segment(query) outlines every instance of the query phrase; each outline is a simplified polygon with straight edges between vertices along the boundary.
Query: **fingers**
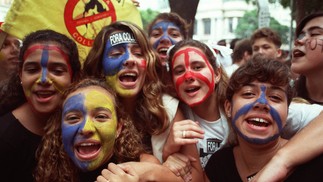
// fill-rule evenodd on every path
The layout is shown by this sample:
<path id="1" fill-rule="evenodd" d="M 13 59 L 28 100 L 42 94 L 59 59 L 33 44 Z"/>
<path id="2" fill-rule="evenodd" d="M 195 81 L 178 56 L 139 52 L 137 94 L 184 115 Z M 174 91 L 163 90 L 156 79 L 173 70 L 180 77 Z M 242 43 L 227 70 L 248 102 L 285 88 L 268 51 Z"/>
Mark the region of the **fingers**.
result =
<path id="1" fill-rule="evenodd" d="M 190 159 L 184 155 L 180 154 L 181 153 L 177 153 L 169 156 L 163 165 L 165 165 L 177 176 L 181 176 L 184 181 L 189 181 L 192 179 L 191 172 L 192 167 L 190 161 Z"/>

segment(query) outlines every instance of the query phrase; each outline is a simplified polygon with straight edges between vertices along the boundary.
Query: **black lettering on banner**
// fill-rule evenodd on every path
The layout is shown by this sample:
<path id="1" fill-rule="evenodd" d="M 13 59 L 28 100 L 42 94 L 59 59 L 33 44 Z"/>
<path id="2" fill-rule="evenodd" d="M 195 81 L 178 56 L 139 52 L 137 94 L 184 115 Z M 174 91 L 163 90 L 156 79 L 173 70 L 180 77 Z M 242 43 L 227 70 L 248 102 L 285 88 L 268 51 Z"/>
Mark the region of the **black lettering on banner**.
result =
<path id="1" fill-rule="evenodd" d="M 134 34 L 132 34 L 128 32 L 120 32 L 110 35 L 110 40 L 111 46 L 112 46 L 124 43 L 136 43 L 136 41 L 133 35 Z"/>

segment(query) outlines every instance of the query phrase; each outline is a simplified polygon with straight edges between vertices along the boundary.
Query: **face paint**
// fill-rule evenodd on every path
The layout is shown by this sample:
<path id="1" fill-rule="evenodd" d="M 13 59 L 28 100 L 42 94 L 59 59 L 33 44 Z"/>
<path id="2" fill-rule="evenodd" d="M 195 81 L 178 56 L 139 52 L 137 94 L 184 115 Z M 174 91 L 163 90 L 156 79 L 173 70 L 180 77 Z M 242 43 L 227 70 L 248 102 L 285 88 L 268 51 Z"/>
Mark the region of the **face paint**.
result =
<path id="1" fill-rule="evenodd" d="M 176 78 L 175 81 L 175 85 L 176 91 L 180 99 L 191 107 L 198 105 L 203 102 L 214 92 L 215 82 L 214 80 L 215 74 L 213 69 L 204 53 L 199 50 L 200 49 L 192 48 L 186 48 L 182 50 L 181 50 L 175 54 L 172 60 L 172 64 L 173 68 L 172 67 L 173 71 L 174 69 L 175 62 L 184 61 L 184 69 L 183 74 L 176 76 L 178 75 L 175 76 L 174 70 L 173 73 L 173 78 L 177 77 Z M 202 94 L 204 94 L 202 98 L 194 102 L 191 101 L 191 99 L 186 97 L 185 93 L 182 92 L 180 87 L 185 85 L 186 81 L 191 79 L 194 80 L 198 80 L 205 84 L 208 88 L 208 92 Z M 202 59 L 205 64 L 206 64 L 206 68 L 195 70 L 191 68 L 191 64 L 195 65 L 194 64 L 194 60 L 198 59 Z M 179 56 L 183 56 L 183 59 L 179 58 Z"/>
<path id="2" fill-rule="evenodd" d="M 266 86 L 262 85 L 260 86 L 261 90 L 261 94 L 259 98 L 254 102 L 252 103 L 246 104 L 238 110 L 232 120 L 232 125 L 234 129 L 238 134 L 241 137 L 245 140 L 250 143 L 259 144 L 265 144 L 270 142 L 278 138 L 279 137 L 283 127 L 282 126 L 282 121 L 280 117 L 279 113 L 275 108 L 270 105 L 269 104 L 266 98 Z M 264 104 L 269 106 L 269 113 L 277 124 L 278 128 L 278 133 L 277 133 L 270 137 L 262 139 L 256 138 L 251 138 L 243 134 L 239 129 L 236 124 L 237 121 L 239 117 L 246 114 L 256 106 L 254 105 L 259 103 L 260 104 Z M 232 105 L 234 104 L 233 102 Z"/>
<path id="3" fill-rule="evenodd" d="M 157 49 L 158 45 L 159 45 L 161 40 L 168 39 L 171 43 L 173 45 L 178 41 L 175 41 L 170 35 L 169 37 L 168 31 L 167 31 L 169 27 L 171 27 L 179 30 L 178 25 L 177 27 L 174 23 L 166 21 L 162 21 L 157 23 L 152 27 L 152 30 L 156 29 L 160 29 L 161 27 L 163 34 L 153 45 L 153 48 L 156 49 Z"/>
<path id="4" fill-rule="evenodd" d="M 102 64 L 104 70 L 104 74 L 109 76 L 114 75 L 120 71 L 123 67 L 123 63 L 127 60 L 129 59 L 129 54 L 130 54 L 127 48 L 129 44 L 135 44 L 136 42 L 134 35 L 128 32 L 119 32 L 114 34 L 110 35 L 109 39 L 106 44 L 105 47 L 104 52 L 104 56 Z M 110 52 L 117 49 L 123 49 L 125 52 L 121 54 L 120 51 L 113 55 L 110 55 Z"/>
<path id="5" fill-rule="evenodd" d="M 113 154 L 114 142 L 115 142 L 117 126 L 117 119 L 114 102 L 111 98 L 112 97 L 107 95 L 106 91 L 103 92 L 96 88 L 87 88 L 81 92 L 71 96 L 66 101 L 63 108 L 62 123 L 62 136 L 64 148 L 67 153 L 75 164 L 77 166 L 83 171 L 91 171 L 97 169 L 108 161 Z"/>
<path id="6" fill-rule="evenodd" d="M 54 45 L 42 45 L 36 44 L 27 49 L 23 57 L 23 61 L 33 52 L 38 49 L 44 50 L 43 51 L 41 61 L 41 63 L 42 67 L 46 67 L 48 62 L 48 52 L 49 50 L 53 50 L 59 52 L 62 56 L 66 62 L 66 63 L 68 66 L 68 71 L 72 79 L 73 72 L 70 65 L 71 65 L 69 59 L 68 55 L 60 48 L 58 46 Z"/>

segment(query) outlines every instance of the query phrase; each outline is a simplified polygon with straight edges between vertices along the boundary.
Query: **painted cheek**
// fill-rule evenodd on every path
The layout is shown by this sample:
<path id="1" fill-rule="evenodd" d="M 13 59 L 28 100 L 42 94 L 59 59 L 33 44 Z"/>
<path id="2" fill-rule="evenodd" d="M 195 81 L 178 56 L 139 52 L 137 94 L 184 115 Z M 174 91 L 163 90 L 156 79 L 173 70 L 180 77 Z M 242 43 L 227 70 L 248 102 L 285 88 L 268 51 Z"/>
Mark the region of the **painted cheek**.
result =
<path id="1" fill-rule="evenodd" d="M 168 27 L 172 26 L 177 28 L 178 29 L 179 29 L 176 25 L 170 22 L 160 22 L 155 25 L 154 25 L 152 29 L 157 29 L 161 28 L 163 33 L 161 37 L 153 44 L 153 48 L 156 49 L 157 49 L 158 46 L 162 40 L 164 40 L 168 39 L 171 43 L 173 46 L 176 42 L 177 44 L 177 41 L 171 38 L 167 32 L 168 28 Z"/>
<path id="2" fill-rule="evenodd" d="M 74 144 L 77 140 L 78 134 L 80 130 L 84 127 L 85 121 L 80 122 L 76 124 L 69 124 L 65 122 L 64 123 L 64 118 L 68 112 L 73 111 L 81 111 L 84 117 L 86 114 L 84 104 L 84 95 L 80 94 L 78 94 L 69 98 L 65 103 L 63 107 L 62 122 L 62 137 L 64 148 L 67 153 L 71 158 L 74 162 L 77 162 L 78 160 L 74 154 Z"/>
<path id="3" fill-rule="evenodd" d="M 236 132 L 243 138 L 247 141 L 253 143 L 260 144 L 264 144 L 276 139 L 280 134 L 282 130 L 282 122 L 279 114 L 276 109 L 269 105 L 265 95 L 266 87 L 262 85 L 261 88 L 261 94 L 259 98 L 254 102 L 252 103 L 246 104 L 237 111 L 233 117 L 232 121 L 232 125 Z M 269 106 L 270 110 L 269 112 L 273 119 L 277 124 L 278 129 L 278 133 L 270 137 L 264 139 L 250 138 L 243 134 L 237 126 L 236 123 L 239 117 L 248 113 L 257 103 L 265 104 Z M 235 103 L 232 103 L 232 109 L 234 104 Z"/>
<path id="4" fill-rule="evenodd" d="M 104 72 L 104 74 L 109 76 L 117 74 L 123 67 L 123 63 L 127 60 L 129 59 L 130 55 L 128 50 L 127 47 L 128 44 L 122 44 L 123 49 L 124 47 L 125 52 L 124 54 L 118 57 L 114 58 L 108 57 L 109 53 L 114 47 L 111 46 L 110 40 L 109 40 L 106 45 L 104 52 L 104 55 L 102 64 Z M 119 44 L 118 46 L 120 46 Z"/>

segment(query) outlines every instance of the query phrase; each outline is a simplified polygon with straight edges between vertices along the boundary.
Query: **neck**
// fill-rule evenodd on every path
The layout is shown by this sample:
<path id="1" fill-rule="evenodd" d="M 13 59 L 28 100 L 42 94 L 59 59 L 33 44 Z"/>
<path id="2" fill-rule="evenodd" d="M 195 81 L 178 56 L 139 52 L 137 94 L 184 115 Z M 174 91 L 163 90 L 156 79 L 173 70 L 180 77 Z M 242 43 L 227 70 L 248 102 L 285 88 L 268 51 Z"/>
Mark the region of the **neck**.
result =
<path id="1" fill-rule="evenodd" d="M 23 126 L 34 134 L 42 136 L 44 133 L 44 128 L 46 124 L 48 119 L 49 119 L 50 115 L 46 115 L 38 113 L 36 113 L 28 103 L 25 103 L 13 111 L 13 114 L 19 121 Z"/>
<path id="2" fill-rule="evenodd" d="M 214 91 L 205 101 L 200 104 L 196 106 L 192 107 L 193 112 L 199 116 L 201 118 L 208 121 L 214 121 L 219 119 L 220 118 L 219 105 L 217 102 L 217 99 L 216 94 Z"/>
<path id="3" fill-rule="evenodd" d="M 247 177 L 251 175 L 255 174 L 262 169 L 277 152 L 286 142 L 286 140 L 280 138 L 274 141 L 264 145 L 251 144 L 238 137 L 239 145 L 235 147 L 234 148 L 234 155 L 236 163 L 237 168 L 241 178 L 243 181 L 247 181 Z"/>
<path id="4" fill-rule="evenodd" d="M 317 75 L 314 76 L 316 77 L 307 77 L 306 80 L 306 88 L 308 93 L 308 97 L 312 100 L 318 102 L 323 103 L 323 87 L 321 79 L 321 77 Z M 322 74 L 321 76 L 323 76 Z"/>

